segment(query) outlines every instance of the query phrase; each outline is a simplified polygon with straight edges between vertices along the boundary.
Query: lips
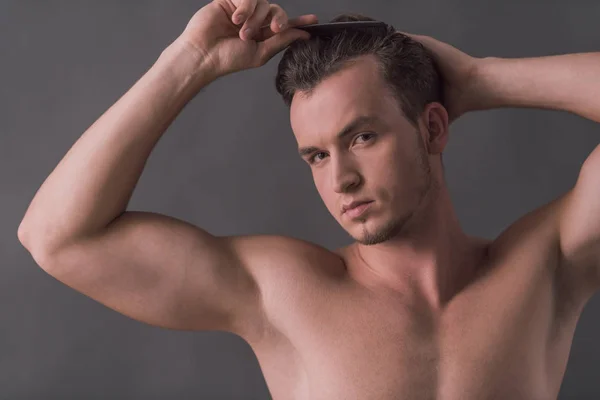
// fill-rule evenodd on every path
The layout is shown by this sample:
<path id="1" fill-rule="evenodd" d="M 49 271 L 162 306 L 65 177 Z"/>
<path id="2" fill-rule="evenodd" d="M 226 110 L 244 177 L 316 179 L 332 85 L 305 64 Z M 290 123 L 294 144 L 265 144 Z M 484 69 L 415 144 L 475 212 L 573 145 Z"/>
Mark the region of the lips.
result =
<path id="1" fill-rule="evenodd" d="M 343 214 L 344 213 L 363 204 L 369 203 L 373 201 L 366 200 L 368 201 L 355 201 L 347 205 L 344 205 L 342 209 Z"/>
<path id="2" fill-rule="evenodd" d="M 356 203 L 357 205 L 351 208 L 349 208 L 345 211 L 343 215 L 349 218 L 354 219 L 359 217 L 360 216 L 369 209 L 370 205 L 373 201 L 367 201 L 369 202 L 364 202 Z"/>

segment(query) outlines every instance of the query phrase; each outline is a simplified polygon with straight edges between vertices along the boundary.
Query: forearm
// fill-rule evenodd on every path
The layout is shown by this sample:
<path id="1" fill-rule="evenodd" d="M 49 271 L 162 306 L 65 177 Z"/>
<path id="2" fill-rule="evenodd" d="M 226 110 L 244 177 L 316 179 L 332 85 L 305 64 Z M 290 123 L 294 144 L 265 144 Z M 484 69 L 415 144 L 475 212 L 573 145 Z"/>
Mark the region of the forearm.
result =
<path id="1" fill-rule="evenodd" d="M 151 152 L 168 127 L 185 106 L 201 88 L 216 78 L 196 53 L 191 53 L 178 42 L 174 42 L 160 56 L 154 64 L 127 92 L 84 132 L 41 186 L 32 201 L 19 228 L 19 236 L 30 251 L 34 248 L 41 251 L 52 250 L 73 239 L 91 234 L 103 228 L 124 212 Z"/>
<path id="2" fill-rule="evenodd" d="M 567 111 L 600 123 L 600 53 L 578 53 L 571 54 L 531 58 L 507 59 L 490 57 L 483 60 L 480 70 L 480 81 L 479 90 L 483 91 L 483 101 L 478 105 L 479 109 L 488 109 L 502 107 L 529 107 Z"/>

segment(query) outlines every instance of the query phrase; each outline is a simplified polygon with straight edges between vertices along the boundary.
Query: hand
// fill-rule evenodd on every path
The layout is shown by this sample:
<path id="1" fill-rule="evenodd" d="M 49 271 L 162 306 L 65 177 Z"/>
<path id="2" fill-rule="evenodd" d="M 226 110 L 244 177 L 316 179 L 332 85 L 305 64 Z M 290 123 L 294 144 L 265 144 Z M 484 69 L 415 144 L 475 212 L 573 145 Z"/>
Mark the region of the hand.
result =
<path id="1" fill-rule="evenodd" d="M 434 59 L 442 75 L 444 92 L 444 96 L 443 103 L 449 115 L 449 124 L 466 112 L 477 109 L 478 104 L 481 100 L 481 90 L 478 79 L 479 76 L 478 71 L 483 59 L 473 57 L 450 45 L 437 40 L 429 36 L 419 35 L 400 32 L 408 36 L 421 43 L 433 53 Z"/>
<path id="2" fill-rule="evenodd" d="M 308 39 L 311 35 L 294 27 L 318 22 L 316 15 L 305 15 L 289 20 L 286 13 L 279 5 L 269 4 L 267 0 L 214 0 L 196 12 L 187 25 L 184 31 L 177 40 L 181 40 L 191 45 L 213 67 L 217 77 L 238 71 L 264 65 L 267 61 L 294 41 L 300 39 Z M 248 27 L 251 32 L 245 32 Z"/>

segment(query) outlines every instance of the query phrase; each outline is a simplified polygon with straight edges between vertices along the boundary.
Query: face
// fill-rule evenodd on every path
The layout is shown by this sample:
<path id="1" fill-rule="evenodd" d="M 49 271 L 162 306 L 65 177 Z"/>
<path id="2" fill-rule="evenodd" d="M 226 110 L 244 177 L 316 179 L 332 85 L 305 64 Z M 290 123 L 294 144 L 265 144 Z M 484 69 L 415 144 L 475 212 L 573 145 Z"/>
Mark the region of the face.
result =
<path id="1" fill-rule="evenodd" d="M 311 169 L 316 187 L 328 210 L 340 224 L 356 241 L 365 245 L 372 245 L 388 241 L 401 234 L 406 224 L 420 207 L 433 182 L 430 164 L 430 156 L 424 142 L 428 137 L 421 135 L 426 126 L 415 127 L 405 117 L 380 75 L 375 59 L 365 56 L 352 65 L 321 82 L 310 94 L 297 91 L 292 102 L 290 112 L 291 124 L 299 148 L 307 150 L 301 156 Z M 343 205 L 355 201 L 372 201 L 359 217 L 342 211 Z"/>

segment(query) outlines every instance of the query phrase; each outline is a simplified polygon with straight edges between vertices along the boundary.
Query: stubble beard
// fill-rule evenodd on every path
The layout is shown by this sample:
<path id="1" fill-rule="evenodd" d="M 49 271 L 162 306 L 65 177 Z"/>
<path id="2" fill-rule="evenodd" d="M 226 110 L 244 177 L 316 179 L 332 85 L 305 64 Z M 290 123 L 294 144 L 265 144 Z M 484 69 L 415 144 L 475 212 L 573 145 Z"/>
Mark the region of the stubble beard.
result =
<path id="1" fill-rule="evenodd" d="M 429 193 L 431 189 L 435 189 L 435 183 L 432 177 L 431 167 L 429 163 L 427 152 L 420 138 L 420 132 L 417 130 L 418 140 L 419 169 L 421 172 L 421 182 L 417 204 L 414 208 L 401 215 L 389 220 L 381 227 L 375 230 L 369 230 L 366 224 L 367 218 L 358 218 L 359 222 L 363 224 L 362 229 L 361 236 L 354 239 L 361 244 L 367 246 L 379 244 L 400 236 L 410 236 L 409 223 L 413 218 L 422 208 L 428 194 L 435 195 L 435 193 Z M 428 202 L 433 201 L 429 197 Z"/>

